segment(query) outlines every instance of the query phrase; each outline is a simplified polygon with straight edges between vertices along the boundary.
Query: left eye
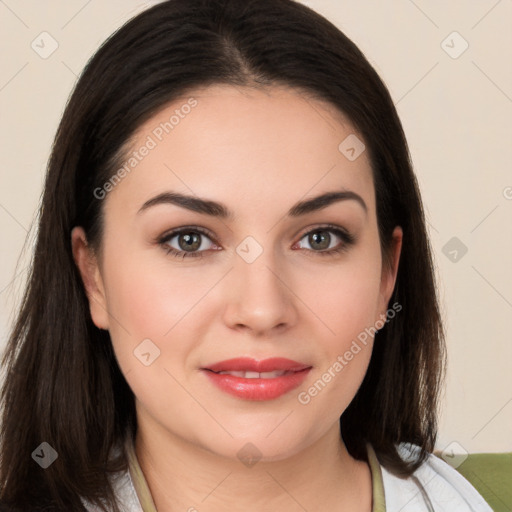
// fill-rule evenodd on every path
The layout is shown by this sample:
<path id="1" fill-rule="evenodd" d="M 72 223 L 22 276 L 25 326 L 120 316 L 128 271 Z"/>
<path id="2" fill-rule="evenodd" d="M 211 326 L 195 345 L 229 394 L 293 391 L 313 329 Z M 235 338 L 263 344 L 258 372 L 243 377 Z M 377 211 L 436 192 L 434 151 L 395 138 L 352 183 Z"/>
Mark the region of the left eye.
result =
<path id="1" fill-rule="evenodd" d="M 329 252 L 333 249 L 337 248 L 340 246 L 349 245 L 352 241 L 352 239 L 348 233 L 336 228 L 318 228 L 304 235 L 299 242 L 299 248 L 304 248 L 312 250 L 316 252 Z M 306 242 L 306 246 L 302 245 Z"/>

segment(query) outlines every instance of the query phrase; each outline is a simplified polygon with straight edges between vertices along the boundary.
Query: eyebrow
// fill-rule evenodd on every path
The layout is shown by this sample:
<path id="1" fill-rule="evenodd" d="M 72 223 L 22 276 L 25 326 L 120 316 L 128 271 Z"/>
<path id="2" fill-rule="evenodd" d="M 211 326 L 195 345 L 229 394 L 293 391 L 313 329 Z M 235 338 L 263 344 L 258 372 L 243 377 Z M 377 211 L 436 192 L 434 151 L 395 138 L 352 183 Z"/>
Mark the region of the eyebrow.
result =
<path id="1" fill-rule="evenodd" d="M 139 210 L 138 214 L 151 207 L 162 204 L 172 204 L 195 212 L 212 216 L 224 219 L 234 219 L 234 214 L 226 206 L 221 203 L 175 192 L 164 192 L 146 201 Z M 368 209 L 366 204 L 362 197 L 356 193 L 348 190 L 343 190 L 324 193 L 312 198 L 297 202 L 286 214 L 291 217 L 298 217 L 305 214 L 320 210 L 334 203 L 347 200 L 354 200 L 361 206 L 366 213 Z"/>

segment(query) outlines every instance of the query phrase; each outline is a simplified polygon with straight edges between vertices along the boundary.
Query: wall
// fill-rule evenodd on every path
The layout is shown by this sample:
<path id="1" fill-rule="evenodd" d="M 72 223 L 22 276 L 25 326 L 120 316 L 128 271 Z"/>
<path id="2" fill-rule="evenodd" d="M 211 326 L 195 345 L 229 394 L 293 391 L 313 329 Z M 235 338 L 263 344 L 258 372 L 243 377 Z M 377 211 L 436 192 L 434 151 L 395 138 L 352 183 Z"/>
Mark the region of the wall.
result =
<path id="1" fill-rule="evenodd" d="M 375 0 L 312 0 L 303 2 L 327 17 L 358 44 L 385 81 L 394 99 L 408 138 L 413 160 L 423 194 L 438 271 L 449 349 L 449 368 L 438 447 L 456 452 L 512 451 L 512 371 L 512 347 L 509 323 L 512 317 L 512 144 L 512 33 L 508 20 L 512 19 L 512 2 L 507 0 L 478 2 L 401 0 L 382 2 Z M 0 137 L 2 141 L 0 173 L 0 226 L 2 237 L 0 255 L 0 350 L 4 347 L 10 321 L 24 281 L 31 242 L 15 267 L 28 231 L 36 212 L 52 140 L 68 94 L 86 61 L 105 38 L 123 22 L 152 3 L 132 0 L 111 0 L 107 2 L 50 0 L 46 2 L 6 0 L 0 3 L 0 26 L 5 50 L 0 56 Z"/>

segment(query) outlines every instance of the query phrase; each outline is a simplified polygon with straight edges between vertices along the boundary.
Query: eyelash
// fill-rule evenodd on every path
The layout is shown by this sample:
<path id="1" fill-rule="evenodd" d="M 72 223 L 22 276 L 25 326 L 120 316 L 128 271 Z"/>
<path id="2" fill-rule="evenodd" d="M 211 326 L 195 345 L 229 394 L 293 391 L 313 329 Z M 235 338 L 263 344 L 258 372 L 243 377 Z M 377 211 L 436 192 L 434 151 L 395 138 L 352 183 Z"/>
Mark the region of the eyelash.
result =
<path id="1" fill-rule="evenodd" d="M 311 255 L 331 256 L 335 256 L 340 253 L 346 251 L 349 247 L 355 243 L 355 237 L 344 229 L 334 225 L 326 224 L 328 225 L 319 226 L 311 230 L 306 232 L 300 237 L 299 242 L 305 237 L 314 233 L 325 231 L 333 233 L 343 241 L 337 246 L 328 250 L 316 251 L 309 249 L 304 249 L 309 253 L 314 253 Z M 198 233 L 205 236 L 210 239 L 213 243 L 217 245 L 208 231 L 197 226 L 187 226 L 172 231 L 164 235 L 157 240 L 157 243 L 162 246 L 166 253 L 174 257 L 183 259 L 187 257 L 200 258 L 203 256 L 203 251 L 192 252 L 180 251 L 168 245 L 168 241 L 181 234 Z"/>

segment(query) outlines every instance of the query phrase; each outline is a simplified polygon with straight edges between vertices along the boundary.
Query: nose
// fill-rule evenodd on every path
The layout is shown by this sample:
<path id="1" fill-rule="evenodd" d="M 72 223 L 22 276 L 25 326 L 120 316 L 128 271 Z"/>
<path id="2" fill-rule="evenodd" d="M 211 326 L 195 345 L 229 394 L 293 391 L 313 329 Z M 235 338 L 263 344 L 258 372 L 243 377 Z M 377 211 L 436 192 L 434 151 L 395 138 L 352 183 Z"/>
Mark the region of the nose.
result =
<path id="1" fill-rule="evenodd" d="M 234 267 L 230 274 L 226 283 L 227 292 L 227 301 L 224 311 L 224 321 L 230 328 L 241 331 L 247 331 L 259 337 L 277 331 L 283 331 L 296 323 L 298 314 L 295 299 L 289 275 L 282 261 L 278 269 L 272 250 L 263 250 L 262 254 L 254 261 L 248 262 L 238 254 L 234 254 Z"/>

